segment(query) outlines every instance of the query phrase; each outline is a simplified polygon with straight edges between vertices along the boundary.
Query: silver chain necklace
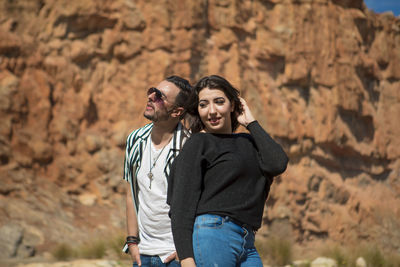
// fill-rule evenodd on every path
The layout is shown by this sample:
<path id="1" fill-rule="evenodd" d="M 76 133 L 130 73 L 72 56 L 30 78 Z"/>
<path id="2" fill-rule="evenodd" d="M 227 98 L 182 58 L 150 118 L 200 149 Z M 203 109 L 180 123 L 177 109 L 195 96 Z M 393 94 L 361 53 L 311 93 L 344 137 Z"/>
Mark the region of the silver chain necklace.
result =
<path id="1" fill-rule="evenodd" d="M 169 142 L 163 147 L 161 151 L 156 158 L 153 163 L 152 165 L 151 162 L 151 157 L 152 147 L 151 149 L 152 144 L 151 137 L 150 139 L 150 152 L 149 150 L 150 168 L 149 173 L 147 175 L 150 181 L 149 185 L 149 189 L 151 189 L 152 179 L 153 181 L 154 176 L 152 172 L 152 170 L 155 166 L 157 161 L 163 152 L 164 149 L 168 146 Z"/>

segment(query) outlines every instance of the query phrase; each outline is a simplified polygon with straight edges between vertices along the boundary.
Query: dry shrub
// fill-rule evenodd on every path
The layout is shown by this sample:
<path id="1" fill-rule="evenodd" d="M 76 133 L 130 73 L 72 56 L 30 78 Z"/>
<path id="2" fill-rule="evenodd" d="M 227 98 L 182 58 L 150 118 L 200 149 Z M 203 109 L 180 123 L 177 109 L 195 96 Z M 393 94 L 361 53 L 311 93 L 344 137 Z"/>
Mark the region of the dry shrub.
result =
<path id="1" fill-rule="evenodd" d="M 72 247 L 68 245 L 63 243 L 56 246 L 56 247 L 51 253 L 53 257 L 59 261 L 63 261 L 68 260 L 72 258 L 76 258 L 76 252 Z"/>
<path id="2" fill-rule="evenodd" d="M 367 262 L 367 266 L 376 267 L 400 267 L 400 255 L 397 253 L 384 253 L 377 245 L 373 244 L 361 244 L 356 247 L 341 247 L 337 245 L 330 246 L 326 246 L 320 253 L 324 256 L 334 259 L 337 263 L 339 267 L 355 267 L 357 258 L 362 257 Z"/>
<path id="3" fill-rule="evenodd" d="M 321 255 L 332 259 L 336 261 L 338 267 L 347 267 L 354 266 L 355 262 L 354 255 L 347 250 L 337 245 L 333 245 L 335 246 L 327 246 L 321 251 Z"/>
<path id="4" fill-rule="evenodd" d="M 285 239 L 280 238 L 276 237 L 271 237 L 263 241 L 256 241 L 256 246 L 262 259 L 270 264 L 274 265 L 283 266 L 292 263 L 292 246 L 291 242 Z"/>
<path id="5" fill-rule="evenodd" d="M 104 257 L 106 253 L 106 248 L 105 241 L 101 240 L 96 240 L 94 241 L 89 242 L 86 244 L 82 245 L 78 252 L 80 258 L 91 259 L 100 259 Z"/>
<path id="6" fill-rule="evenodd" d="M 106 257 L 110 258 L 123 259 L 129 259 L 129 255 L 122 252 L 122 248 L 125 242 L 125 236 L 121 233 L 111 236 L 113 237 L 106 237 L 106 236 L 101 239 L 96 239 L 90 240 L 80 245 L 73 247 L 64 243 L 57 245 L 55 249 L 51 253 L 56 260 L 62 261 L 66 260 L 82 258 L 89 259 L 100 259 Z"/>

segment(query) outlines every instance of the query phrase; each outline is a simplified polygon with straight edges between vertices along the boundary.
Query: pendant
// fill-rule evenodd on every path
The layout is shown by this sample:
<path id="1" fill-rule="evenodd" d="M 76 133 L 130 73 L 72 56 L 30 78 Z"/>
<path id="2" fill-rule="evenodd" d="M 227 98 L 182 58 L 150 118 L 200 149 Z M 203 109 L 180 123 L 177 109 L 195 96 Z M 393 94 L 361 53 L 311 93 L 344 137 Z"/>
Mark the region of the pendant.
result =
<path id="1" fill-rule="evenodd" d="M 149 187 L 149 189 L 151 189 L 152 179 L 153 181 L 153 176 L 152 172 L 149 172 L 147 175 L 150 180 Z"/>

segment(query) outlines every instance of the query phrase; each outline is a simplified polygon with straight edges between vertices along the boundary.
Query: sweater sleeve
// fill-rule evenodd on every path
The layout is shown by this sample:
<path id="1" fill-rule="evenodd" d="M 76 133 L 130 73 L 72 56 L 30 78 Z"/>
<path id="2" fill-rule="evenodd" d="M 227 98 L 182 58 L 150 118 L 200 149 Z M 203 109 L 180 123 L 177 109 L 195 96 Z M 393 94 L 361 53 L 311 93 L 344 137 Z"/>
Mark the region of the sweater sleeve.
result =
<path id="1" fill-rule="evenodd" d="M 172 187 L 169 191 L 168 201 L 170 205 L 170 211 L 172 231 L 175 245 L 179 259 L 182 260 L 189 257 L 194 257 L 193 251 L 192 240 L 193 227 L 196 214 L 197 205 L 200 197 L 203 174 L 203 168 L 202 166 L 205 162 L 202 156 L 202 149 L 204 141 L 198 134 L 191 137 L 186 143 L 178 157 L 174 161 L 170 179 L 172 182 Z"/>
<path id="2" fill-rule="evenodd" d="M 259 154 L 260 160 L 260 165 L 263 172 L 268 175 L 272 177 L 276 176 L 284 172 L 286 169 L 288 161 L 288 157 L 280 145 L 273 140 L 270 136 L 261 126 L 257 121 L 255 121 L 250 123 L 247 127 L 251 134 L 254 140 Z"/>

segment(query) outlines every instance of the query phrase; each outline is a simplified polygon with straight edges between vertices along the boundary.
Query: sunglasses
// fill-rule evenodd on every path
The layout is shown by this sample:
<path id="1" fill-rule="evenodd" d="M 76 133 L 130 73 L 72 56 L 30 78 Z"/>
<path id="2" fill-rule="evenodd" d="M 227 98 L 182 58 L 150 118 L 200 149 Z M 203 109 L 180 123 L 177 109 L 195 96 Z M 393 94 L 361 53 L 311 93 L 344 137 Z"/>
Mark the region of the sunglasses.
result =
<path id="1" fill-rule="evenodd" d="M 158 89 L 154 87 L 150 87 L 152 88 L 149 88 L 147 92 L 147 96 L 149 96 L 154 93 L 155 93 L 154 102 L 162 104 L 164 103 L 164 101 L 163 97 L 165 97 L 165 95 Z"/>

